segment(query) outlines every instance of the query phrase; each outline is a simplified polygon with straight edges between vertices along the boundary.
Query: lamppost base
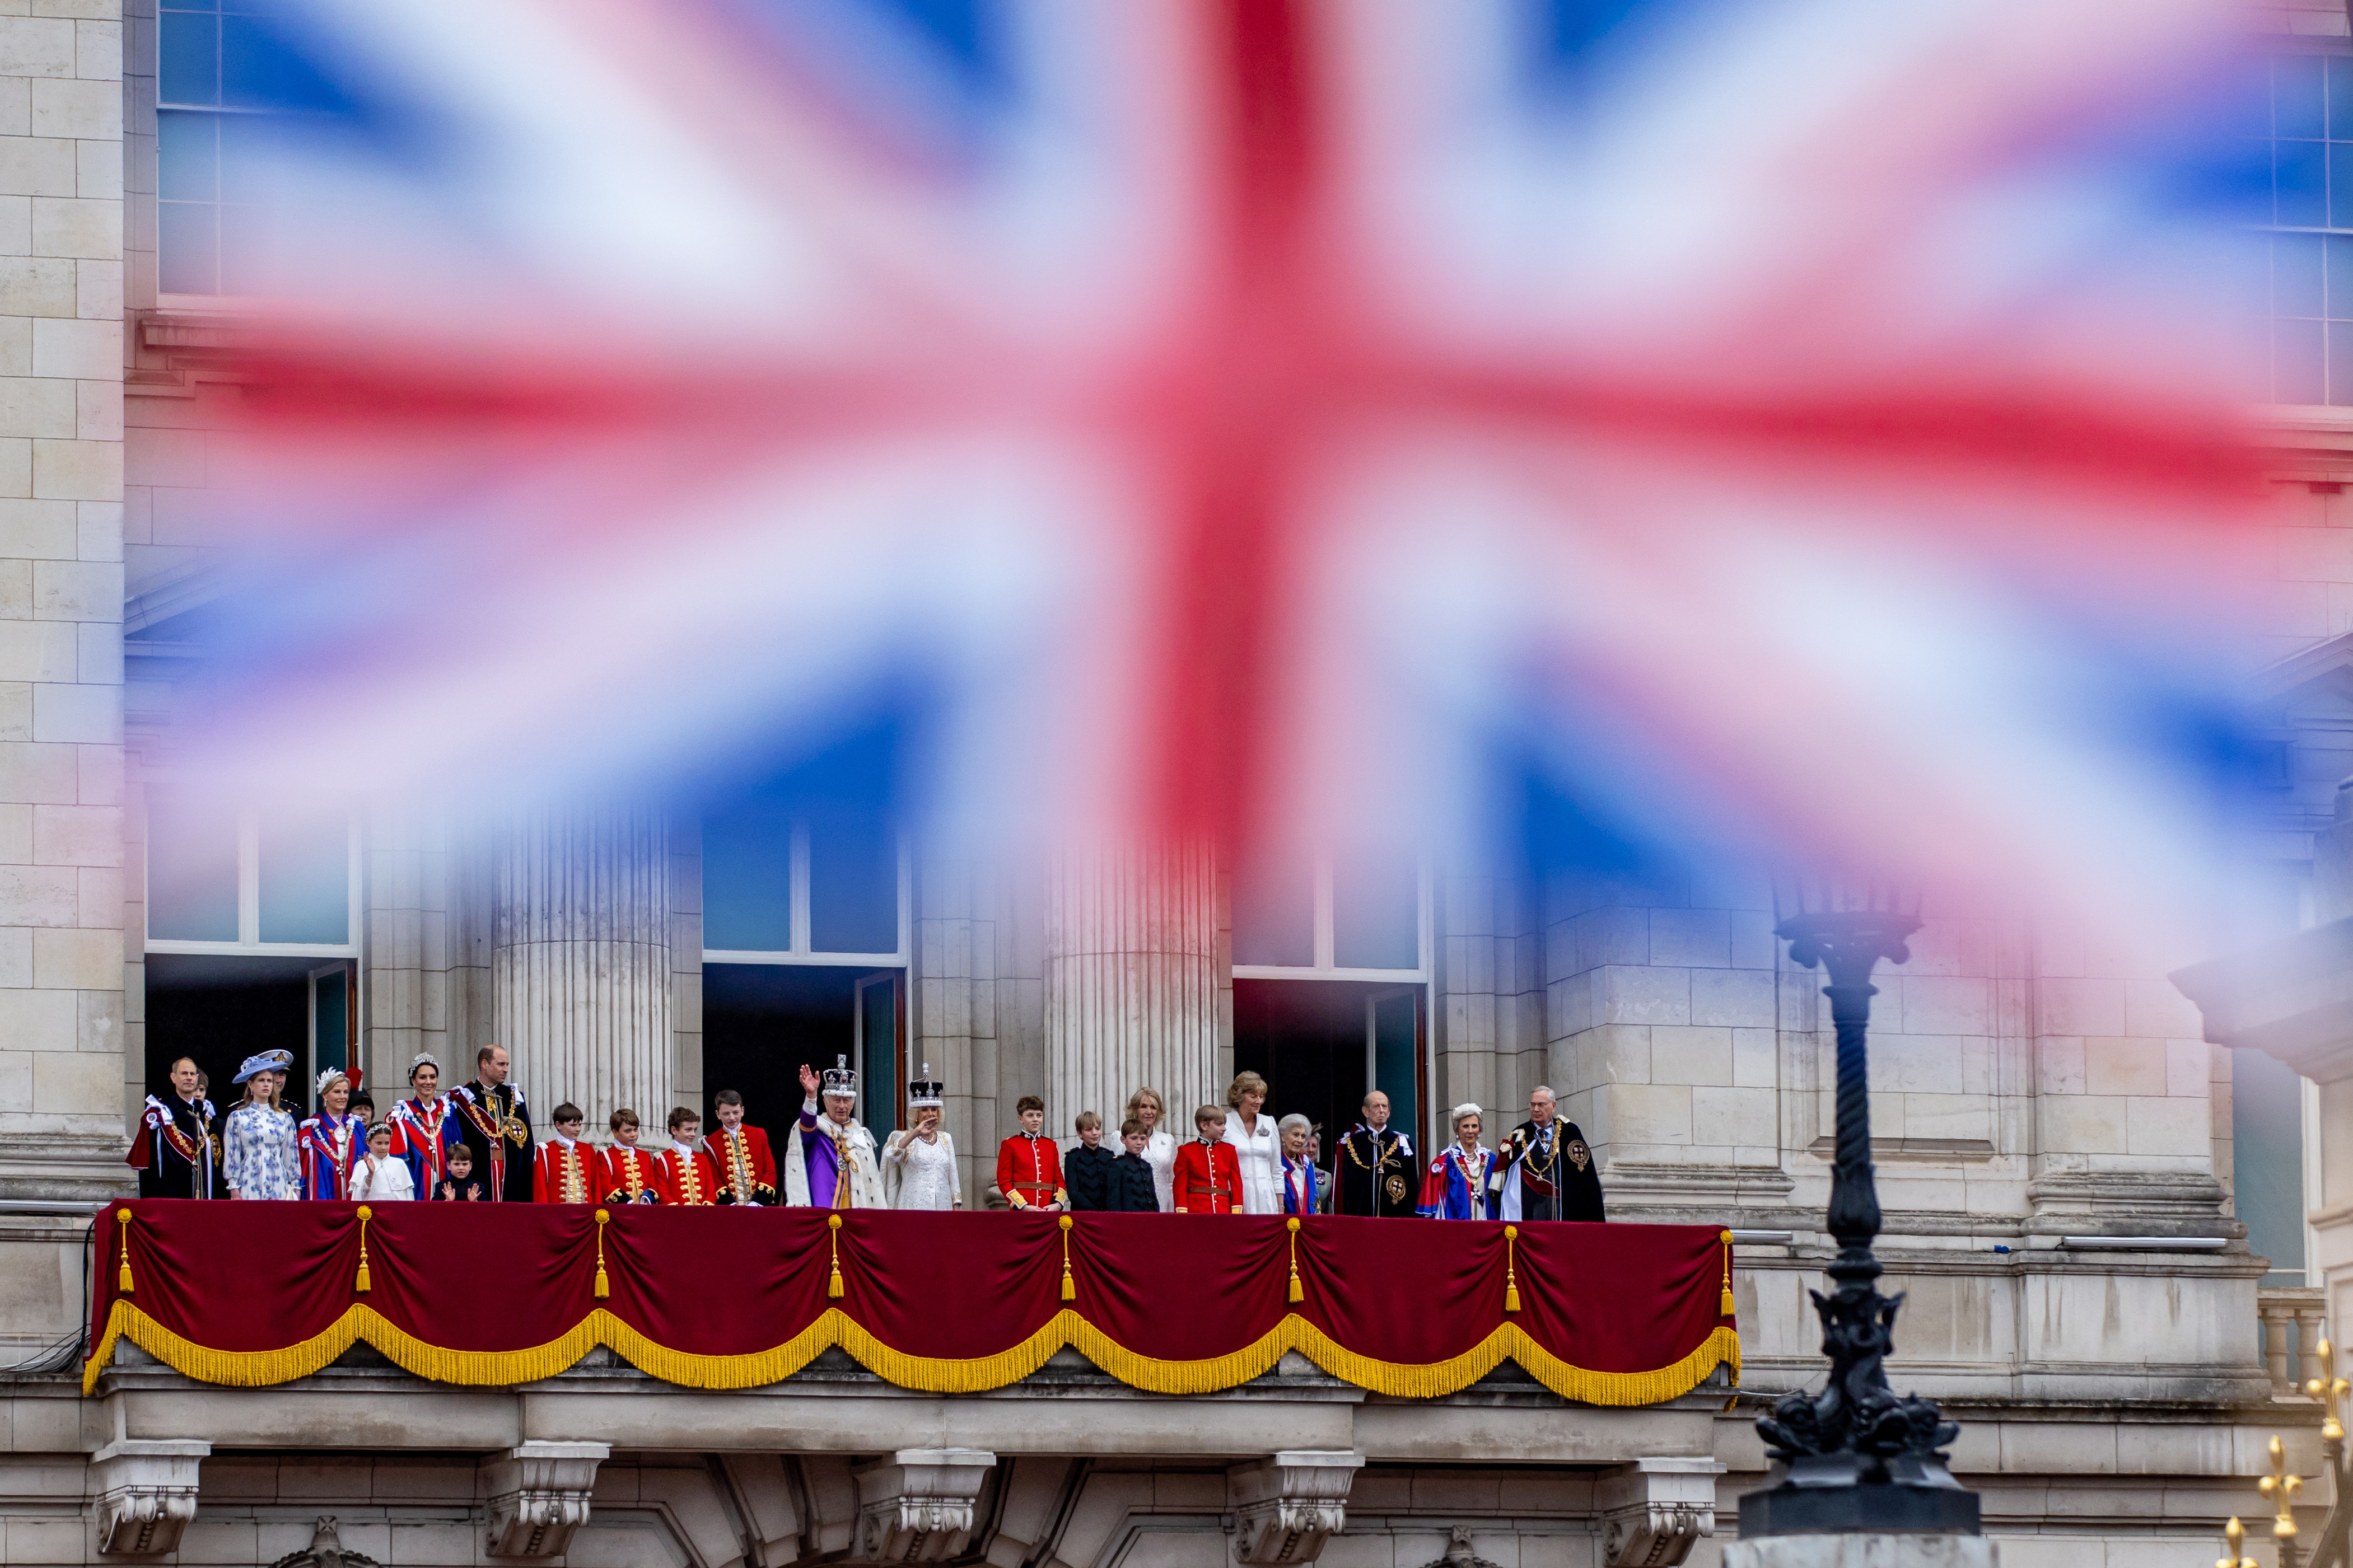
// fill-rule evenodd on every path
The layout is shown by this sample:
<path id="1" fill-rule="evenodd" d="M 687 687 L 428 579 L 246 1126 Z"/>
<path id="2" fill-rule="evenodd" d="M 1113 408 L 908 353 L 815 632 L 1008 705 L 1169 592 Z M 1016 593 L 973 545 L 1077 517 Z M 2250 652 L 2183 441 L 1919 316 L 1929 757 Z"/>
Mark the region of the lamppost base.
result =
<path id="1" fill-rule="evenodd" d="M 1723 1550 L 1722 1568 L 1998 1568 L 1999 1557 L 1996 1543 L 1981 1536 L 1867 1533 L 1848 1533 L 1780 1536 L 1726 1543 Z"/>
<path id="2" fill-rule="evenodd" d="M 1979 1495 L 1960 1488 L 1940 1458 L 1903 1455 L 1884 1461 L 1886 1479 L 1864 1479 L 1876 1463 L 1865 1456 L 1846 1453 L 1801 1457 L 1789 1461 L 1778 1484 L 1744 1496 L 1740 1501 L 1740 1536 L 1745 1540 L 1814 1534 L 1899 1534 L 1976 1537 L 1980 1533 Z"/>

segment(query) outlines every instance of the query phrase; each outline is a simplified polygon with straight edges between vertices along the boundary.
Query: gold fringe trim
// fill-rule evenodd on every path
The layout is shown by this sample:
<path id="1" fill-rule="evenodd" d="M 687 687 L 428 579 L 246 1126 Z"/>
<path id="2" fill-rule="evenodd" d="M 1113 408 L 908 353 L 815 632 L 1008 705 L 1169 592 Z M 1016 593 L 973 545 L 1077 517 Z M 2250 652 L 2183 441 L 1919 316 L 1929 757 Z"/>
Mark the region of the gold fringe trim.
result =
<path id="1" fill-rule="evenodd" d="M 913 1356 L 883 1343 L 838 1309 L 829 1308 L 798 1335 L 769 1350 L 740 1355 L 701 1355 L 659 1345 L 600 1307 L 554 1342 L 512 1352 L 468 1352 L 430 1345 L 398 1329 L 368 1306 L 354 1305 L 324 1331 L 297 1344 L 269 1352 L 222 1352 L 195 1344 L 159 1324 L 136 1305 L 118 1298 L 82 1380 L 89 1394 L 123 1337 L 187 1377 L 227 1386 L 266 1387 L 316 1373 L 363 1340 L 415 1376 L 454 1384 L 507 1387 L 554 1376 L 602 1344 L 644 1373 L 677 1385 L 713 1390 L 755 1388 L 779 1382 L 837 1344 L 867 1370 L 901 1387 L 926 1393 L 982 1393 L 1017 1383 L 1035 1373 L 1066 1344 L 1127 1385 L 1155 1394 L 1208 1394 L 1235 1387 L 1272 1369 L 1285 1352 L 1296 1349 L 1331 1375 L 1378 1394 L 1434 1398 L 1460 1391 L 1509 1359 L 1563 1397 L 1599 1405 L 1628 1406 L 1663 1403 L 1688 1393 L 1723 1364 L 1739 1384 L 1740 1354 L 1737 1331 L 1722 1325 L 1691 1352 L 1669 1366 L 1641 1373 L 1606 1373 L 1579 1368 L 1549 1353 L 1515 1323 L 1505 1323 L 1461 1356 L 1433 1363 L 1389 1363 L 1354 1353 L 1294 1313 L 1256 1342 L 1227 1355 L 1198 1361 L 1166 1361 L 1132 1352 L 1068 1309 L 1021 1342 L 990 1356 L 960 1360 Z"/>

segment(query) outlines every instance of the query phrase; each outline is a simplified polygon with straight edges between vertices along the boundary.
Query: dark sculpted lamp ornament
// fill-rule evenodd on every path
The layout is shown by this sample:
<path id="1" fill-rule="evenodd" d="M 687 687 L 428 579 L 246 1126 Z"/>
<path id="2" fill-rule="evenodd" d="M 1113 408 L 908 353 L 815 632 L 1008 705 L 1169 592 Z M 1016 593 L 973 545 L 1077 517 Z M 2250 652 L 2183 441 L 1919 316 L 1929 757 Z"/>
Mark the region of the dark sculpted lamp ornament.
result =
<path id="1" fill-rule="evenodd" d="M 1893 879 L 1794 874 L 1775 879 L 1776 931 L 1799 965 L 1825 968 L 1837 1043 L 1835 1168 L 1826 1226 L 1840 1249 L 1827 1271 L 1835 1288 L 1828 1296 L 1813 1292 L 1831 1372 L 1821 1393 L 1790 1394 L 1757 1424 L 1773 1459 L 1786 1469 L 1778 1484 L 1742 1498 L 1742 1538 L 1825 1532 L 1979 1534 L 1979 1500 L 1952 1479 L 1943 1452 L 1959 1431 L 1929 1400 L 1897 1396 L 1883 1371 L 1901 1297 L 1889 1300 L 1875 1289 L 1883 1268 L 1871 1249 L 1882 1226 L 1871 1155 L 1866 1037 L 1876 963 L 1908 960 L 1907 938 L 1920 927 L 1918 892 Z"/>

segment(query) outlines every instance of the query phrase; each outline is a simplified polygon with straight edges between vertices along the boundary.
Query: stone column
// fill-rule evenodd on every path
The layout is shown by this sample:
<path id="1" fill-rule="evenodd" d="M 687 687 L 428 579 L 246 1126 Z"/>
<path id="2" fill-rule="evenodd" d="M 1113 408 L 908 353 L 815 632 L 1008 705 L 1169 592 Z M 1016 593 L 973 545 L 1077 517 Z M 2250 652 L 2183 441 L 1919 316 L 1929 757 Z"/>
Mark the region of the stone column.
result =
<path id="1" fill-rule="evenodd" d="M 1151 1085 L 1166 1098 L 1169 1127 L 1181 1138 L 1188 1131 L 1191 1107 L 1225 1088 L 1218 1079 L 1218 937 L 1214 857 L 1205 846 L 1067 849 L 1051 858 L 1048 869 L 1043 963 L 1049 1129 L 1062 1137 L 1077 1111 L 1094 1109 L 1113 1125 L 1130 1093 L 1140 1085 Z"/>
<path id="2" fill-rule="evenodd" d="M 669 890 L 670 862 L 666 817 L 657 807 L 565 805 L 520 812 L 505 825 L 497 847 L 491 963 L 497 1041 L 512 1054 L 514 1079 L 529 1096 L 535 1128 L 544 1128 L 554 1105 L 570 1099 L 597 1123 L 617 1105 L 628 1105 L 655 1124 L 670 1106 L 674 1011 Z"/>

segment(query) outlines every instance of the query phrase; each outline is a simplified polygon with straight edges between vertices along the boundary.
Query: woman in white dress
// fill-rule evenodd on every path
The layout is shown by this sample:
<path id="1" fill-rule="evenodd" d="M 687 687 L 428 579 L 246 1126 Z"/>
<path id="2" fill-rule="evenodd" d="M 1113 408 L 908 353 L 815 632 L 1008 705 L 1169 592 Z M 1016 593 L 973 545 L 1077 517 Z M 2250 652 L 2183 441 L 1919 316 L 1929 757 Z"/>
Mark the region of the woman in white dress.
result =
<path id="1" fill-rule="evenodd" d="M 927 1062 L 922 1078 L 910 1083 L 908 1105 L 917 1123 L 913 1130 L 894 1132 L 887 1139 L 881 1154 L 892 1207 L 903 1210 L 945 1211 L 961 1208 L 960 1181 L 952 1138 L 941 1128 L 944 1084 L 929 1079 Z"/>
<path id="2" fill-rule="evenodd" d="M 369 1128 L 365 1152 L 353 1165 L 350 1184 L 351 1198 L 363 1202 L 413 1201 L 417 1195 L 413 1180 L 405 1161 L 391 1153 L 391 1128 L 387 1122 L 376 1122 Z"/>
<path id="3" fill-rule="evenodd" d="M 1235 1078 L 1225 1099 L 1234 1113 L 1228 1118 L 1222 1140 L 1235 1147 L 1239 1161 L 1242 1188 L 1242 1213 L 1252 1215 L 1282 1215 L 1280 1142 L 1275 1120 L 1262 1111 L 1270 1091 L 1269 1082 L 1257 1073 L 1246 1071 Z"/>
<path id="4" fill-rule="evenodd" d="M 234 1081 L 247 1088 L 247 1100 L 231 1110 L 224 1125 L 223 1176 L 233 1198 L 247 1200 L 293 1200 L 298 1196 L 299 1182 L 295 1117 L 278 1104 L 278 1094 L 292 1064 L 291 1052 L 278 1048 L 247 1058 Z"/>
<path id="5" fill-rule="evenodd" d="M 1151 1169 L 1159 1211 L 1165 1213 L 1173 1211 L 1173 1164 L 1177 1146 L 1176 1139 L 1165 1128 L 1165 1107 L 1160 1094 L 1146 1086 L 1134 1090 L 1125 1107 L 1125 1118 L 1142 1121 L 1146 1129 L 1146 1142 L 1141 1157 Z"/>

